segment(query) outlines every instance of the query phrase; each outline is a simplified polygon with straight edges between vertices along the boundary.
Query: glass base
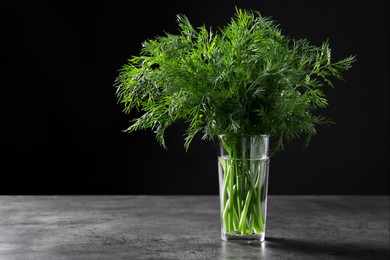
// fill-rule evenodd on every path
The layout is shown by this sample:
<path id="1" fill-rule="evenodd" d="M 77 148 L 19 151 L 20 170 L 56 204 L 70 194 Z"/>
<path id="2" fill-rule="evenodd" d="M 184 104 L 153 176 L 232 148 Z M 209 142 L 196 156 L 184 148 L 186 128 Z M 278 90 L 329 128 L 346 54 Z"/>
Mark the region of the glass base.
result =
<path id="1" fill-rule="evenodd" d="M 260 242 L 258 243 L 264 242 L 265 238 L 265 233 L 256 234 L 248 235 L 242 235 L 236 234 L 238 235 L 230 234 L 229 234 L 223 231 L 221 231 L 221 239 L 224 241 L 228 241 L 247 242 Z"/>

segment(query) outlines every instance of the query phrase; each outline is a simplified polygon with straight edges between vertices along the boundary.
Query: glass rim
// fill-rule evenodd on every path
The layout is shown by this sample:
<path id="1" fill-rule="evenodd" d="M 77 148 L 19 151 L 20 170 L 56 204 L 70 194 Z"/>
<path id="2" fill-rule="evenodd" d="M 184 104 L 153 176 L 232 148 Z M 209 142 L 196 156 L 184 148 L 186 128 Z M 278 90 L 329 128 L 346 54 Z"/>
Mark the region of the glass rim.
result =
<path id="1" fill-rule="evenodd" d="M 268 134 L 257 134 L 259 135 L 253 134 L 250 134 L 246 135 L 236 136 L 239 137 L 241 140 L 241 138 L 256 137 L 260 137 L 264 138 L 265 137 L 269 138 L 271 136 Z M 219 134 L 218 137 L 221 138 L 228 136 L 227 134 Z"/>
<path id="2" fill-rule="evenodd" d="M 255 158 L 240 158 L 225 156 L 221 155 L 223 156 L 218 156 L 218 159 L 224 159 L 234 161 L 268 161 L 270 160 L 270 156 L 266 156 Z"/>

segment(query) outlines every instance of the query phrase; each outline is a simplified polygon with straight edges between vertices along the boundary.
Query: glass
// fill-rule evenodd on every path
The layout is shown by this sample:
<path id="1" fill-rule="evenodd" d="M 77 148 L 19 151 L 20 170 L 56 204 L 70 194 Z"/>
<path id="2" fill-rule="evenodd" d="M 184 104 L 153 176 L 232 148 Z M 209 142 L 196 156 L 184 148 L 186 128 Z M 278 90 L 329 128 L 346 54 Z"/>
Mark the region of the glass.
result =
<path id="1" fill-rule="evenodd" d="M 226 241 L 233 240 L 249 240 L 263 242 L 265 237 L 267 202 L 268 174 L 270 161 L 268 152 L 269 142 L 269 135 L 261 135 L 242 137 L 232 137 L 221 135 L 219 139 L 218 167 L 219 173 L 220 208 L 221 230 L 221 238 Z"/>

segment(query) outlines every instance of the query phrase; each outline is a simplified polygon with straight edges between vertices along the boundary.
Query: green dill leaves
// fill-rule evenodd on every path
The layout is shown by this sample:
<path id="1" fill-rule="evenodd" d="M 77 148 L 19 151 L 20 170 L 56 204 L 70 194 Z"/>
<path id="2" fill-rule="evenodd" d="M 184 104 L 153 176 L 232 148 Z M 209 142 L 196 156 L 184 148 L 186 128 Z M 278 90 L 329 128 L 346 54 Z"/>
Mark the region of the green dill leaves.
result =
<path id="1" fill-rule="evenodd" d="M 139 56 L 132 57 L 122 68 L 115 82 L 117 99 L 124 105 L 124 112 L 128 114 L 134 109 L 144 113 L 138 118 L 134 119 L 127 132 L 143 129 L 153 130 L 159 143 L 165 147 L 164 132 L 172 124 L 179 121 L 188 122 L 188 128 L 184 134 L 186 150 L 196 134 L 201 133 L 204 139 L 213 139 L 217 136 L 223 134 L 237 137 L 258 134 L 268 134 L 276 140 L 275 151 L 283 149 L 284 142 L 305 134 L 307 143 L 312 135 L 316 134 L 316 125 L 328 122 L 327 118 L 313 112 L 317 109 L 326 107 L 328 102 L 322 89 L 333 85 L 331 79 L 342 79 L 342 72 L 350 69 L 356 57 L 352 56 L 333 62 L 328 41 L 319 46 L 313 46 L 305 39 L 295 40 L 283 35 L 277 24 L 269 18 L 261 16 L 259 12 L 248 11 L 237 8 L 231 22 L 214 33 L 205 27 L 194 28 L 186 16 L 178 14 L 177 19 L 179 27 L 179 35 L 166 34 L 144 42 Z"/>

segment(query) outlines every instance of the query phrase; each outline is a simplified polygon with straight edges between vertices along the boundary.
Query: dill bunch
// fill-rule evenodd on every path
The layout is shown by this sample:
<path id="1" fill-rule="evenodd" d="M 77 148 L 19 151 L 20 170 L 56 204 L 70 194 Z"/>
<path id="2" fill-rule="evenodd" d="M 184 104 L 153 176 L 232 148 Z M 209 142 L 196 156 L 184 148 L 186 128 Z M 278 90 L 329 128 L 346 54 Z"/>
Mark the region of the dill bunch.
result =
<path id="1" fill-rule="evenodd" d="M 283 150 L 285 143 L 294 138 L 304 135 L 307 144 L 316 131 L 316 126 L 329 122 L 328 118 L 315 112 L 320 108 L 324 108 L 329 104 L 322 88 L 333 86 L 332 79 L 342 80 L 342 72 L 350 69 L 355 59 L 355 55 L 336 61 L 332 60 L 330 47 L 328 41 L 323 42 L 321 46 L 314 46 L 306 39 L 294 39 L 282 34 L 278 24 L 270 18 L 262 16 L 259 12 L 236 8 L 236 12 L 229 23 L 215 32 L 203 26 L 195 28 L 184 14 L 176 16 L 180 32 L 176 35 L 167 33 L 163 36 L 158 36 L 143 43 L 140 55 L 131 57 L 120 70 L 114 84 L 118 101 L 124 105 L 124 112 L 128 114 L 134 109 L 142 112 L 141 116 L 131 120 L 131 124 L 125 131 L 130 132 L 142 129 L 150 129 L 155 132 L 157 141 L 165 148 L 164 131 L 175 122 L 186 121 L 188 126 L 184 134 L 185 148 L 188 149 L 195 135 L 201 133 L 203 139 L 213 140 L 220 135 L 229 136 L 232 140 L 244 136 L 266 134 L 275 140 L 274 152 Z"/>

